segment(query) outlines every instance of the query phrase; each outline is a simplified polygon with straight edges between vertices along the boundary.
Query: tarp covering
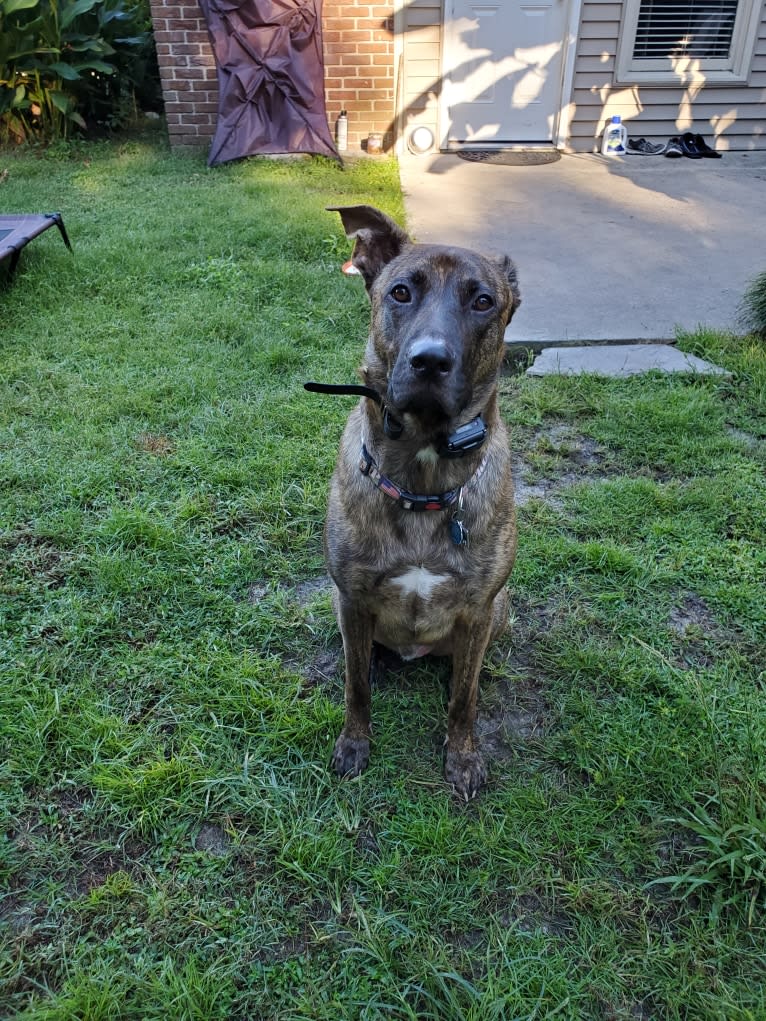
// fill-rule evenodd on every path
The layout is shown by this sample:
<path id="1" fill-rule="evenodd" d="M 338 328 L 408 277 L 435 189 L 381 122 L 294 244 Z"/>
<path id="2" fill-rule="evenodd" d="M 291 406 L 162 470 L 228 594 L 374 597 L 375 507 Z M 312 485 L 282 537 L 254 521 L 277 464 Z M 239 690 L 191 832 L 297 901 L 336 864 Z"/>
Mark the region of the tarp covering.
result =
<path id="1" fill-rule="evenodd" d="M 199 0 L 206 19 L 217 66 L 219 93 L 218 122 L 208 161 L 212 165 L 254 154 L 313 153 L 338 158 L 327 121 L 324 97 L 324 71 L 321 30 L 322 0 Z"/>

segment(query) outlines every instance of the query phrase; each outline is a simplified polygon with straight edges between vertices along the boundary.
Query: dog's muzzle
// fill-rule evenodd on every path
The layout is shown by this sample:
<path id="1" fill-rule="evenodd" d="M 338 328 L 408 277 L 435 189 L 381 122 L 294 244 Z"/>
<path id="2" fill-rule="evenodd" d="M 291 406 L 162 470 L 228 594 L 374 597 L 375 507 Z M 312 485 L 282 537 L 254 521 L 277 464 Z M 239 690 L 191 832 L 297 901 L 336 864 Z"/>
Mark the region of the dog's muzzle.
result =
<path id="1" fill-rule="evenodd" d="M 421 413 L 452 419 L 459 413 L 464 399 L 464 383 L 462 370 L 448 344 L 438 337 L 422 337 L 407 345 L 399 353 L 390 377 L 389 394 L 393 406 L 400 412 Z"/>

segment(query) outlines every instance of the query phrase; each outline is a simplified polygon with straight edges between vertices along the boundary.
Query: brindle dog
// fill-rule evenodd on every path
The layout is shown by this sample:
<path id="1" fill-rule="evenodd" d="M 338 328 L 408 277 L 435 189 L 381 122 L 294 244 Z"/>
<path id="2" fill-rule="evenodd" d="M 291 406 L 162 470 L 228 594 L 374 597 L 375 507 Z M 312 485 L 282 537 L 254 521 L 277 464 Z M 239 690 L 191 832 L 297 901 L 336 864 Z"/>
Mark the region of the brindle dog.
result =
<path id="1" fill-rule="evenodd" d="M 351 261 L 363 277 L 371 302 L 371 329 L 361 372 L 366 394 L 347 422 L 331 484 L 325 538 L 327 564 L 334 584 L 334 604 L 344 644 L 346 722 L 334 748 L 333 765 L 339 776 L 357 776 L 368 764 L 370 736 L 370 679 L 374 641 L 408 659 L 431 653 L 453 657 L 444 771 L 446 779 L 464 799 L 475 797 L 487 774 L 474 735 L 479 673 L 487 646 L 503 630 L 507 619 L 506 583 L 514 561 L 516 540 L 511 464 L 506 430 L 497 410 L 497 380 L 504 349 L 504 330 L 520 302 L 515 266 L 508 257 L 497 260 L 460 248 L 414 243 L 392 220 L 371 206 L 336 207 L 348 236 L 356 239 Z"/>

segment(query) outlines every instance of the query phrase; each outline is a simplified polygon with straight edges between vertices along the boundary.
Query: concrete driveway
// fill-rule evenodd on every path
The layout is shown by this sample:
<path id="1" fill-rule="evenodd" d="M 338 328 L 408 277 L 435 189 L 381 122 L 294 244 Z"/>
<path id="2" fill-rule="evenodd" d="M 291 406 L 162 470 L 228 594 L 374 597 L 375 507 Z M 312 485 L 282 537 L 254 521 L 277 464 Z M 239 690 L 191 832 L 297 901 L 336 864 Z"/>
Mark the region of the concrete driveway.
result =
<path id="1" fill-rule="evenodd" d="M 509 330 L 508 341 L 543 343 L 666 341 L 674 339 L 676 328 L 693 329 L 699 324 L 726 329 L 735 328 L 737 308 L 748 281 L 766 265 L 766 153 L 724 153 L 721 160 L 638 156 L 610 159 L 595 155 L 564 155 L 558 162 L 534 167 L 496 166 L 465 161 L 453 154 L 401 158 L 401 175 L 410 232 L 420 242 L 439 241 L 512 255 L 518 266 L 524 301 Z"/>

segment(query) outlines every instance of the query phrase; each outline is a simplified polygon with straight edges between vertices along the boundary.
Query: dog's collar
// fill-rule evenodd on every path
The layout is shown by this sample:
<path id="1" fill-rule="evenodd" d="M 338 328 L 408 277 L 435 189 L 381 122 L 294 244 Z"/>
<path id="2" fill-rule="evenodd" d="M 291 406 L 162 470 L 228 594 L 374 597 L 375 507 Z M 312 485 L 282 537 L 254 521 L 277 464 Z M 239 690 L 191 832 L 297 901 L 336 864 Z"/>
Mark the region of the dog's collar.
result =
<path id="1" fill-rule="evenodd" d="M 429 495 L 415 494 L 400 487 L 389 478 L 382 473 L 363 440 L 360 454 L 359 467 L 360 471 L 371 480 L 376 487 L 406 510 L 419 512 L 443 510 L 457 503 L 462 504 L 462 495 L 463 489 L 477 482 L 487 467 L 488 457 L 485 455 L 476 471 L 466 483 L 440 494 Z"/>
<path id="2" fill-rule="evenodd" d="M 437 452 L 440 457 L 447 459 L 455 459 L 460 458 L 482 446 L 486 439 L 487 429 L 482 416 L 478 415 L 469 422 L 455 429 L 438 448 Z M 404 430 L 403 424 L 394 418 L 378 392 L 372 388 L 362 384 L 329 384 L 314 382 L 306 382 L 303 388 L 310 392 L 362 396 L 372 399 L 381 406 L 383 413 L 383 426 L 385 434 L 391 439 L 396 440 L 400 438 Z"/>

